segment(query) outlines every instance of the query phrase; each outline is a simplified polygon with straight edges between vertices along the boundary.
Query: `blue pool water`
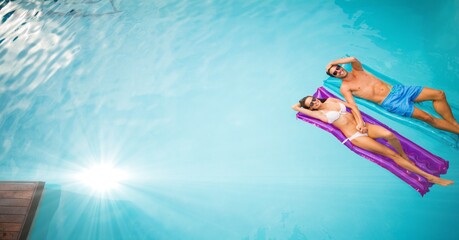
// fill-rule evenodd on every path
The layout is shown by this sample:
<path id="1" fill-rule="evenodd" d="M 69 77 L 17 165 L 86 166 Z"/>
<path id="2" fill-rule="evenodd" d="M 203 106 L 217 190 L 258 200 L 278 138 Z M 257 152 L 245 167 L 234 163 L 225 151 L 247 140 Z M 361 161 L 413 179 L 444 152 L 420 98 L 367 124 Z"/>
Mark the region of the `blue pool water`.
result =
<path id="1" fill-rule="evenodd" d="M 31 232 L 32 239 L 458 239 L 459 191 L 457 184 L 447 188 L 436 186 L 423 198 L 409 186 L 385 170 L 348 150 L 326 132 L 297 120 L 290 106 L 305 95 L 313 93 L 326 77 L 324 67 L 329 61 L 349 54 L 357 57 L 368 66 L 405 84 L 423 85 L 444 90 L 453 107 L 459 102 L 459 44 L 459 5 L 457 1 L 447 0 L 436 3 L 429 1 L 343 1 L 124 1 L 120 0 L 70 1 L 2 1 L 0 33 L 0 180 L 46 180 L 45 192 Z M 447 146 L 424 133 L 374 112 L 375 117 L 432 152 L 450 161 L 450 167 L 446 178 L 459 181 L 459 150 Z M 100 182 L 112 178 L 107 169 L 113 169 L 118 183 L 101 192 Z M 92 172 L 92 168 L 101 164 L 106 167 Z"/>

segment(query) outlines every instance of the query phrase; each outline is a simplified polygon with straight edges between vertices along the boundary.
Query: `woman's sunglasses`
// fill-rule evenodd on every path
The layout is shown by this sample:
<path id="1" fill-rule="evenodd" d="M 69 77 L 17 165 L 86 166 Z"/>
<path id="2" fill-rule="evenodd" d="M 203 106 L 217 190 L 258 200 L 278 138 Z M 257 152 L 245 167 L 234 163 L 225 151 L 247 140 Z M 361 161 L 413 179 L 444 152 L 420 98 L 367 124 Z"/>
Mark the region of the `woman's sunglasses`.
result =
<path id="1" fill-rule="evenodd" d="M 313 97 L 312 98 L 312 99 L 308 107 L 308 109 L 312 109 L 311 108 L 317 100 L 317 98 Z"/>

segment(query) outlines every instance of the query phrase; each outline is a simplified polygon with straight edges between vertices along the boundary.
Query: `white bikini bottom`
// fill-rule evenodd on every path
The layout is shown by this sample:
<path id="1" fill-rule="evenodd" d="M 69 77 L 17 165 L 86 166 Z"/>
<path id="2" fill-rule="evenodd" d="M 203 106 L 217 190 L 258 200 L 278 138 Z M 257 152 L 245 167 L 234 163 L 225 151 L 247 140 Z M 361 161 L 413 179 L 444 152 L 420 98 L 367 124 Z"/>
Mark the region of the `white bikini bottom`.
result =
<path id="1" fill-rule="evenodd" d="M 345 139 L 342 143 L 343 144 L 347 142 L 347 141 L 351 141 L 356 138 L 364 136 L 368 136 L 368 134 L 367 133 L 363 133 L 357 132 L 355 133 L 351 136 Z"/>

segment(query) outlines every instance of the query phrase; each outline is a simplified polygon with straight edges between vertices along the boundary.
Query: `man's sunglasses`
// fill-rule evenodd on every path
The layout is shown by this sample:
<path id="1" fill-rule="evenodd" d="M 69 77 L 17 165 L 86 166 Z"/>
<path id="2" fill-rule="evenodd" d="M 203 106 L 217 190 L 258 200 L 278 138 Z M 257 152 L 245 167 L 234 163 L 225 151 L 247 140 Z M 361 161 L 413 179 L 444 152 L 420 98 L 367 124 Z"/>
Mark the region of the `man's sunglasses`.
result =
<path id="1" fill-rule="evenodd" d="M 333 71 L 332 75 L 336 76 L 338 72 L 342 67 L 338 65 L 337 65 L 334 72 Z"/>

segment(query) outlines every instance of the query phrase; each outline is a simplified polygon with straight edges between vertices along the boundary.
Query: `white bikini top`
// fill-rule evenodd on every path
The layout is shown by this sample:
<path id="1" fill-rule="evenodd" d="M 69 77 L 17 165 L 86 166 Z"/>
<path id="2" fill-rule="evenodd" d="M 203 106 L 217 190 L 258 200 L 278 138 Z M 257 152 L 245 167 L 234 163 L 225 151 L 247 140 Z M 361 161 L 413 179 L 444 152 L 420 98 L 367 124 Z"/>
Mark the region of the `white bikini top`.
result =
<path id="1" fill-rule="evenodd" d="M 340 107 L 340 110 L 338 111 L 329 111 L 324 113 L 327 119 L 328 123 L 330 123 L 330 124 L 334 122 L 340 118 L 340 116 L 347 113 L 345 105 L 341 103 L 339 103 Z"/>

